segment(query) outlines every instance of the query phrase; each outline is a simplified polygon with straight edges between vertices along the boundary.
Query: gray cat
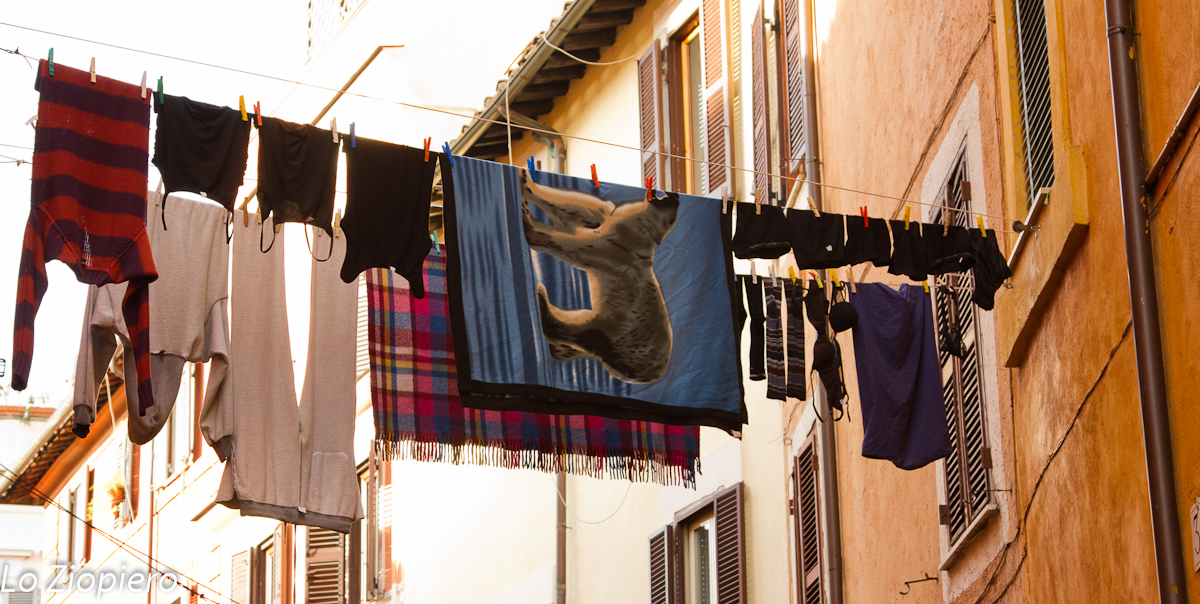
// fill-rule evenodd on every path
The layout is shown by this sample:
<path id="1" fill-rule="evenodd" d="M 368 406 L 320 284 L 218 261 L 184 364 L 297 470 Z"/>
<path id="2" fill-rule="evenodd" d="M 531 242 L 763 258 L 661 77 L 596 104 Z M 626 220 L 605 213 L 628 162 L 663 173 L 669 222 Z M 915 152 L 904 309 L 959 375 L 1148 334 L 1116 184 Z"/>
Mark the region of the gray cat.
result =
<path id="1" fill-rule="evenodd" d="M 672 193 L 663 198 L 618 204 L 582 191 L 540 186 L 521 171 L 524 234 L 530 247 L 587 272 L 592 309 L 561 309 L 550 305 L 545 286 L 538 283 L 537 291 L 542 328 L 554 359 L 563 362 L 581 358 L 598 359 L 612 376 L 628 383 L 650 383 L 662 377 L 669 363 L 672 343 L 670 317 L 653 266 L 654 250 L 674 227 L 680 199 Z M 529 209 L 530 202 L 543 210 L 553 223 L 548 225 L 533 218 Z"/>

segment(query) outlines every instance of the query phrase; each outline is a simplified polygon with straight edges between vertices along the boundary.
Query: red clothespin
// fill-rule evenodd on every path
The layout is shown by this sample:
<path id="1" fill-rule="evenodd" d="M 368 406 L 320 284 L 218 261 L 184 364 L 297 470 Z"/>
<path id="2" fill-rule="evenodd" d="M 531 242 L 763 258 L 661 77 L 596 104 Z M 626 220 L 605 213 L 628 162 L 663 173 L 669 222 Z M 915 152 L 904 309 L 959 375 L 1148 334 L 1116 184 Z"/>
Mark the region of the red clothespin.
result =
<path id="1" fill-rule="evenodd" d="M 261 103 L 262 102 L 258 101 L 254 104 L 254 108 L 256 116 L 257 125 L 260 126 L 262 125 L 262 120 Z"/>
<path id="2" fill-rule="evenodd" d="M 431 142 L 431 137 L 428 137 L 423 140 L 424 146 L 424 161 L 427 162 L 429 161 L 429 150 Z"/>
<path id="3" fill-rule="evenodd" d="M 597 169 L 595 164 L 591 164 L 591 175 L 594 187 L 599 188 L 600 184 L 598 178 Z"/>
<path id="4" fill-rule="evenodd" d="M 645 177 L 646 195 L 646 201 L 650 201 L 652 196 L 653 181 L 653 177 Z"/>
<path id="5" fill-rule="evenodd" d="M 864 223 L 864 228 L 869 227 L 869 223 L 867 213 L 867 206 L 860 206 L 860 213 L 863 219 Z"/>

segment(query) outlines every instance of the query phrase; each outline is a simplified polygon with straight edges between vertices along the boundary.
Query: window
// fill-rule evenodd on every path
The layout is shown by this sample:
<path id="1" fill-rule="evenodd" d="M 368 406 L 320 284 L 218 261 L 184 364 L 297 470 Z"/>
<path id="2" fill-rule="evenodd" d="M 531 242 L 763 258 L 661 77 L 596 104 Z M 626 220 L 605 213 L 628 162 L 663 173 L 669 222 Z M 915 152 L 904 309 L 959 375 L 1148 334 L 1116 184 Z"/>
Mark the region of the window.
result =
<path id="1" fill-rule="evenodd" d="M 732 153 L 731 104 L 728 92 L 729 14 L 725 0 L 703 0 L 699 12 L 688 21 L 666 42 L 665 62 L 660 41 L 656 40 L 639 62 L 639 98 L 641 123 L 642 169 L 643 177 L 654 177 L 661 187 L 684 193 L 719 196 L 733 191 Z M 673 155 L 694 159 L 702 162 L 662 157 L 663 148 Z"/>
<path id="2" fill-rule="evenodd" d="M 779 25 L 776 30 L 777 78 L 779 133 L 778 141 L 780 173 L 785 176 L 794 177 L 800 173 L 805 155 L 806 137 L 804 125 L 805 66 L 801 12 L 801 0 L 783 0 L 776 4 L 776 21 Z M 785 199 L 789 188 L 785 182 L 783 186 Z"/>
<path id="3" fill-rule="evenodd" d="M 980 376 L 979 339 L 974 306 L 970 301 L 974 277 L 969 273 L 953 273 L 936 277 L 933 289 L 938 346 L 950 439 L 953 451 L 945 460 L 946 504 L 940 507 L 940 522 L 948 526 L 951 546 L 957 543 L 976 518 L 982 513 L 991 500 L 990 481 L 991 455 L 987 440 L 985 411 Z M 953 209 L 969 209 L 971 196 L 965 153 L 959 156 L 943 190 L 946 207 Z M 956 225 L 970 228 L 968 213 L 940 210 L 935 215 L 935 223 Z"/>
<path id="4" fill-rule="evenodd" d="M 83 532 L 83 552 L 82 559 L 84 563 L 92 558 L 92 545 L 93 533 L 92 526 L 96 519 L 95 510 L 95 472 L 94 468 L 88 468 L 86 477 L 85 508 Z"/>
<path id="5" fill-rule="evenodd" d="M 763 3 L 761 1 L 754 19 L 751 30 L 752 76 L 752 110 L 754 185 L 756 200 L 762 202 L 771 197 L 771 179 L 769 175 L 771 171 L 768 94 L 767 62 Z M 758 196 L 766 196 L 760 200 Z"/>
<path id="6" fill-rule="evenodd" d="M 362 570 L 364 577 L 362 588 L 368 601 L 382 599 L 393 587 L 402 583 L 398 564 L 393 561 L 392 542 L 392 530 L 393 518 L 391 464 L 373 451 L 366 463 L 360 465 L 360 477 L 364 479 L 365 519 L 359 522 L 361 532 Z"/>
<path id="7" fill-rule="evenodd" d="M 818 604 L 823 602 L 819 498 L 817 475 L 819 470 L 815 438 L 810 436 L 801 447 L 794 461 L 792 475 L 792 499 L 790 510 L 794 523 L 797 600 L 798 604 Z"/>
<path id="8" fill-rule="evenodd" d="M 247 550 L 234 554 L 231 558 L 231 604 L 291 604 L 291 564 L 293 553 L 292 538 L 294 526 L 284 523 L 280 523 L 273 534 L 258 545 Z"/>
<path id="9" fill-rule="evenodd" d="M 1045 0 L 1014 0 L 1019 97 L 1021 128 L 1021 140 L 1017 150 L 1021 155 L 1017 163 L 1023 168 L 1025 189 L 1025 204 L 1022 213 L 1027 212 L 1041 188 L 1051 186 L 1055 179 L 1052 131 L 1049 65 Z"/>
<path id="10" fill-rule="evenodd" d="M 650 604 L 745 604 L 746 598 L 744 527 L 743 522 L 743 485 L 739 483 L 703 500 L 676 515 L 675 521 L 650 537 Z"/>
<path id="11" fill-rule="evenodd" d="M 69 491 L 67 501 L 67 515 L 65 520 L 68 524 L 67 541 L 67 561 L 69 568 L 73 568 L 75 563 L 80 560 L 77 556 L 76 544 L 78 516 L 77 495 L 77 489 L 73 489 Z"/>
<path id="12" fill-rule="evenodd" d="M 346 536 L 335 531 L 318 527 L 308 527 L 306 547 L 306 595 L 305 604 L 346 604 L 349 600 L 347 574 L 347 549 Z"/>

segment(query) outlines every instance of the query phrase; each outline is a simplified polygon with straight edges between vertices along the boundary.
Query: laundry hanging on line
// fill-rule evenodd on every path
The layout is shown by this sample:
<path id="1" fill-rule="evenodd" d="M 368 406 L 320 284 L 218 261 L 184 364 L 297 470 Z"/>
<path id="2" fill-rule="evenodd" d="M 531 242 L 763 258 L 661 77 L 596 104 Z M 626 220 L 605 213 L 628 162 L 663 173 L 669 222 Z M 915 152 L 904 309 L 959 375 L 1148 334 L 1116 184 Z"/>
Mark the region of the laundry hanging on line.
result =
<path id="1" fill-rule="evenodd" d="M 368 297 L 370 377 L 375 426 L 375 446 L 383 458 L 520 468 L 695 487 L 699 453 L 699 428 L 586 416 L 553 415 L 513 411 L 489 411 L 465 408 L 460 404 L 454 344 L 450 329 L 450 306 L 446 290 L 446 255 L 434 252 L 426 258 L 424 268 L 427 296 L 416 298 L 409 282 L 389 269 L 369 269 L 365 275 Z"/>

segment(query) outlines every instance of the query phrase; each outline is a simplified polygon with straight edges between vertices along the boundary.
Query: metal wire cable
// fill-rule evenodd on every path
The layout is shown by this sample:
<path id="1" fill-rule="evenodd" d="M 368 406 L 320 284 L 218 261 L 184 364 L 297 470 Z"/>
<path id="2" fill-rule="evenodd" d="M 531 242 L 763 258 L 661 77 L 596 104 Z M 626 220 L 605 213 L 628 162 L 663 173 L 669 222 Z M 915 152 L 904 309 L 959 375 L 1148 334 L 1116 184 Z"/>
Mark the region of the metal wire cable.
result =
<path id="1" fill-rule="evenodd" d="M 613 512 L 608 516 L 601 520 L 592 522 L 583 520 L 577 516 L 573 510 L 567 504 L 562 492 L 559 491 L 556 483 L 555 490 L 557 495 L 567 512 L 579 522 L 583 524 L 594 525 L 602 524 L 613 518 L 622 508 L 632 487 L 632 481 L 627 481 L 627 489 L 621 501 Z"/>
<path id="2" fill-rule="evenodd" d="M 584 60 L 553 44 L 543 34 L 541 37 L 542 42 L 551 48 L 576 61 L 584 64 L 591 65 L 602 66 L 618 64 L 639 58 L 639 54 L 613 61 L 603 62 L 596 62 Z"/>
<path id="3" fill-rule="evenodd" d="M 759 174 L 787 181 L 897 201 L 915 205 L 944 208 L 941 204 L 929 203 L 837 185 L 746 168 L 658 151 L 537 128 L 504 121 L 463 114 L 442 109 L 373 96 L 259 73 L 112 44 L 4 22 L 0 25 L 118 49 L 198 65 L 331 92 L 340 92 L 346 95 L 393 104 L 405 107 L 432 112 L 535 132 L 633 151 L 654 153 L 658 156 L 734 170 L 750 174 Z M 949 208 L 950 211 L 1013 222 L 1018 219 L 973 210 Z M 752 203 L 740 201 L 729 200 L 738 203 Z M 19 54 L 26 58 L 37 58 Z"/>

